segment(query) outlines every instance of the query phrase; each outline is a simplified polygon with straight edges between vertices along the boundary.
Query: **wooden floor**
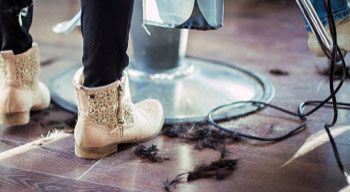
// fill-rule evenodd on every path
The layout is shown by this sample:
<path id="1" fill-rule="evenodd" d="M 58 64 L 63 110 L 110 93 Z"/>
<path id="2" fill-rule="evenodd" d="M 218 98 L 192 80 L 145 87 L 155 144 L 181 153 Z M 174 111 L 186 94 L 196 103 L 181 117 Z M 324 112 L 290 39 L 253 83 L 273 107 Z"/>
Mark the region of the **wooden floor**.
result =
<path id="1" fill-rule="evenodd" d="M 163 184 L 167 178 L 172 178 L 180 173 L 192 170 L 196 165 L 218 160 L 219 152 L 211 150 L 196 151 L 191 144 L 179 139 L 171 139 L 160 135 L 146 144 L 155 143 L 160 149 L 160 153 L 172 159 L 162 163 L 146 162 L 134 156 L 132 144 L 123 146 L 119 153 L 97 161 L 78 159 L 74 154 L 74 140 L 71 130 L 73 114 L 68 113 L 53 106 L 49 110 L 32 114 L 30 125 L 11 127 L 0 126 L 0 191 L 163 191 Z M 225 25 L 223 29 L 212 32 L 191 32 L 188 53 L 190 55 L 227 62 L 238 63 L 268 76 L 274 83 L 276 90 L 276 96 L 273 103 L 291 110 L 296 110 L 300 102 L 311 99 L 323 99 L 327 94 L 327 77 L 318 74 L 316 66 L 326 66 L 326 60 L 314 57 L 308 50 L 305 30 L 300 12 L 292 2 L 282 1 L 238 0 L 226 1 Z M 236 171 L 227 180 L 219 181 L 205 179 L 177 185 L 177 191 L 196 192 L 213 191 L 217 192 L 234 191 L 318 191 L 337 191 L 347 185 L 338 169 L 330 145 L 326 144 L 282 168 L 279 167 L 290 158 L 304 142 L 309 135 L 321 129 L 325 123 L 331 120 L 331 110 L 323 109 L 310 117 L 309 126 L 305 131 L 287 140 L 277 143 L 269 144 L 244 140 L 227 146 L 229 153 L 228 158 L 240 159 Z M 44 65 L 41 74 L 41 79 L 47 81 L 51 75 L 64 69 L 73 63 L 79 62 L 81 57 L 81 41 L 80 32 L 76 31 L 66 36 L 57 36 L 51 32 L 51 27 L 57 22 L 70 18 L 79 7 L 78 0 L 55 1 L 55 0 L 35 1 L 35 19 L 32 30 L 33 36 L 41 46 L 42 61 Z M 286 131 L 293 124 L 290 119 L 284 120 L 278 118 L 284 116 L 268 108 L 261 113 L 252 115 L 231 123 L 236 125 L 250 127 L 252 132 L 258 131 L 270 136 Z M 350 135 L 346 134 L 336 139 L 346 168 L 350 168 Z M 341 100 L 349 102 L 350 87 L 346 81 L 344 89 L 339 96 Z M 348 124 L 350 117 L 348 112 L 341 110 L 339 124 Z M 41 138 L 53 129 L 64 129 L 64 134 L 54 134 L 49 139 Z M 272 69 L 281 69 L 287 71 L 290 75 L 278 76 L 268 73 Z M 266 131 L 272 125 L 281 126 L 277 131 Z"/>

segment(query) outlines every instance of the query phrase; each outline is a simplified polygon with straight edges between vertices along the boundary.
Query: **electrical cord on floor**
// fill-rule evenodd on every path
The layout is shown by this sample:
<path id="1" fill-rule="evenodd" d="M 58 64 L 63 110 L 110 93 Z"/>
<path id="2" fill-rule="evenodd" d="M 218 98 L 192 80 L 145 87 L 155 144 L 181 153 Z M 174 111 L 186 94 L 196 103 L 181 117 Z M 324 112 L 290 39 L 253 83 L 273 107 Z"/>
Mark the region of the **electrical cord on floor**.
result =
<path id="1" fill-rule="evenodd" d="M 306 101 L 300 104 L 297 113 L 293 112 L 271 104 L 263 102 L 257 101 L 240 101 L 220 106 L 210 111 L 207 118 L 208 123 L 214 127 L 218 129 L 229 133 L 238 137 L 261 141 L 277 142 L 288 138 L 298 133 L 307 127 L 307 116 L 311 115 L 319 109 L 324 107 L 333 108 L 333 118 L 331 124 L 325 124 L 324 127 L 330 140 L 334 155 L 337 162 L 339 168 L 342 173 L 347 179 L 349 183 L 349 174 L 345 170 L 336 144 L 334 139 L 331 133 L 330 128 L 334 126 L 338 119 L 338 110 L 341 109 L 350 110 L 350 103 L 337 102 L 336 95 L 341 88 L 343 84 L 346 77 L 346 64 L 342 53 L 337 43 L 337 35 L 335 22 L 331 7 L 331 0 L 324 0 L 327 13 L 330 32 L 333 45 L 332 46 L 332 52 L 331 57 L 329 60 L 330 64 L 329 85 L 330 94 L 327 98 L 322 101 Z M 301 120 L 300 124 L 287 133 L 281 136 L 277 137 L 261 137 L 253 135 L 240 132 L 235 130 L 228 127 L 222 126 L 212 119 L 216 112 L 225 108 L 236 105 L 240 105 L 241 104 L 251 104 L 255 106 L 259 109 L 266 108 L 271 108 L 292 116 L 297 117 Z M 342 67 L 342 75 L 339 83 L 335 86 L 334 82 L 335 80 L 334 71 L 335 73 L 335 66 L 339 61 Z M 304 114 L 304 110 L 306 106 L 316 106 L 313 108 Z"/>

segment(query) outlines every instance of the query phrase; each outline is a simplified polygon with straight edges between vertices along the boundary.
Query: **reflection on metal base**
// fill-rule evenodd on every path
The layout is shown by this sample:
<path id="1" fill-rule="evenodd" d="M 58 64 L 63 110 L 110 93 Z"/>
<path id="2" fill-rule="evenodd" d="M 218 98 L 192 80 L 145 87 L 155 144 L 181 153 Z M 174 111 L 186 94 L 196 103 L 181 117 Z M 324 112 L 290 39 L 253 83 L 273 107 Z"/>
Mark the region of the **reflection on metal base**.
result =
<path id="1" fill-rule="evenodd" d="M 266 102 L 270 102 L 274 95 L 274 89 L 272 83 L 261 75 L 235 65 L 231 65 L 193 58 L 187 58 L 182 61 L 187 64 L 180 65 L 181 69 L 173 69 L 169 71 L 165 71 L 160 74 L 146 74 L 132 69 L 128 69 L 129 73 L 130 85 L 134 103 L 147 98 L 154 98 L 159 100 L 163 104 L 167 123 L 197 122 L 204 121 L 209 111 L 215 107 L 235 101 L 244 100 L 257 100 Z M 76 66 L 53 78 L 48 84 L 52 93 L 53 101 L 64 108 L 68 110 L 76 112 L 75 99 L 71 83 L 74 74 L 79 66 Z M 238 106 L 230 110 L 215 117 L 215 120 L 231 118 L 255 111 L 257 108 L 250 105 Z"/>

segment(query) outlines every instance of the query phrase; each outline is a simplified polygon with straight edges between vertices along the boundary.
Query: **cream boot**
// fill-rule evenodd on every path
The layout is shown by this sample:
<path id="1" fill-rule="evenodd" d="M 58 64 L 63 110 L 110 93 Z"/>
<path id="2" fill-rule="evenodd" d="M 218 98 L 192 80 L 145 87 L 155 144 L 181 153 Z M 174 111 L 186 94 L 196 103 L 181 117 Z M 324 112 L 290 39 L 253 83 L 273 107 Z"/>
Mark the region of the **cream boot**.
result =
<path id="1" fill-rule="evenodd" d="M 350 18 L 347 18 L 337 22 L 336 21 L 337 37 L 338 44 L 343 53 L 346 52 L 350 51 Z M 316 37 L 314 33 L 310 32 L 308 34 L 308 42 L 309 50 L 314 54 L 319 57 L 321 57 L 325 56 L 321 49 L 321 48 Z M 329 27 L 326 27 L 326 30 L 330 36 Z"/>
<path id="2" fill-rule="evenodd" d="M 42 83 L 38 81 L 38 77 L 40 64 L 39 59 L 39 52 L 37 44 L 33 44 L 32 48 L 22 54 L 14 55 L 12 51 L 6 51 L 0 52 L 0 124 L 15 125 L 20 125 L 28 123 L 30 118 L 30 110 L 41 110 L 47 108 L 50 103 L 50 94 L 48 88 Z"/>
<path id="3" fill-rule="evenodd" d="M 83 86 L 84 76 L 83 78 L 82 69 L 79 69 L 74 78 L 73 83 L 75 85 L 78 108 L 78 120 L 75 129 L 75 153 L 78 157 L 90 159 L 95 159 L 103 157 L 113 153 L 117 151 L 117 145 L 123 143 L 141 142 L 150 139 L 158 134 L 163 126 L 164 118 L 164 114 L 162 106 L 157 100 L 149 99 L 140 102 L 136 104 L 132 104 L 130 93 L 128 79 L 125 74 L 121 80 L 112 83 L 108 85 L 94 88 L 88 88 Z"/>

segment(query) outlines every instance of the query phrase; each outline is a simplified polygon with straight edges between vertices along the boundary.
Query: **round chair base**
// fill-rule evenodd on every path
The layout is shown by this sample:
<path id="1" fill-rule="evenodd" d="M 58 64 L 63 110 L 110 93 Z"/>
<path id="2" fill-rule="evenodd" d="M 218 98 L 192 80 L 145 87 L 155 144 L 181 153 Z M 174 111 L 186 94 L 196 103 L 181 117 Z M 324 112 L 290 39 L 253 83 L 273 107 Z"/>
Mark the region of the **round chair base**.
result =
<path id="1" fill-rule="evenodd" d="M 272 83 L 267 79 L 258 73 L 252 72 L 247 69 L 231 64 L 227 64 L 194 58 L 186 58 L 178 68 L 160 73 L 149 74 L 133 70 L 132 68 L 128 69 L 131 92 L 133 101 L 136 102 L 148 98 L 153 98 L 158 100 L 163 104 L 165 112 L 165 123 L 170 124 L 174 123 L 195 122 L 205 121 L 209 111 L 218 106 L 236 101 L 257 100 L 257 101 L 270 102 L 274 96 L 274 89 Z M 74 73 L 81 65 L 77 65 L 50 79 L 49 84 L 53 101 L 57 104 L 66 109 L 73 112 L 77 111 L 75 102 L 74 89 L 71 83 Z M 247 105 L 239 105 L 222 112 L 214 117 L 215 120 L 222 120 L 241 116 L 258 110 L 257 106 Z"/>

